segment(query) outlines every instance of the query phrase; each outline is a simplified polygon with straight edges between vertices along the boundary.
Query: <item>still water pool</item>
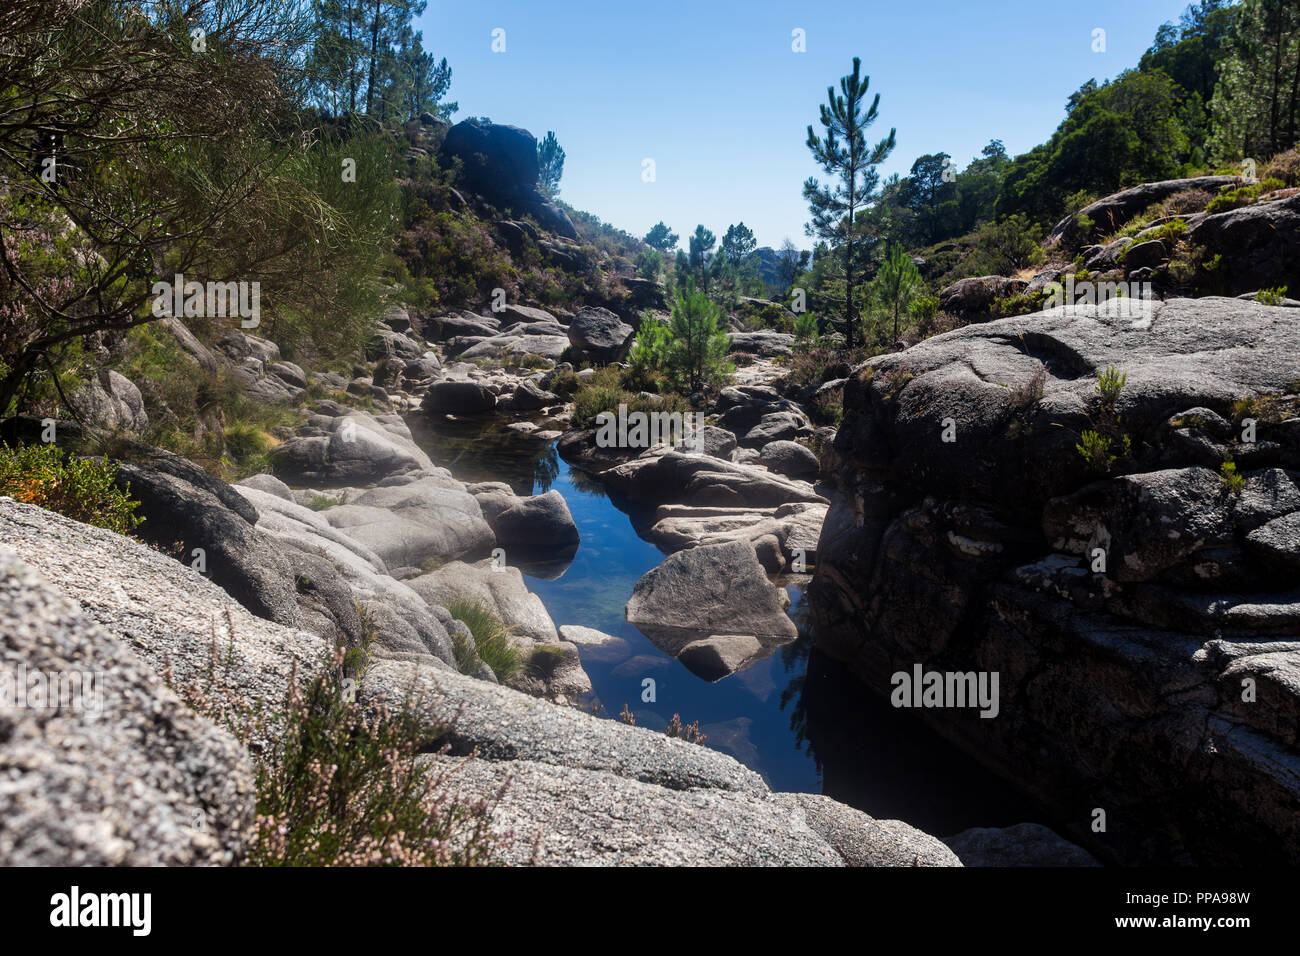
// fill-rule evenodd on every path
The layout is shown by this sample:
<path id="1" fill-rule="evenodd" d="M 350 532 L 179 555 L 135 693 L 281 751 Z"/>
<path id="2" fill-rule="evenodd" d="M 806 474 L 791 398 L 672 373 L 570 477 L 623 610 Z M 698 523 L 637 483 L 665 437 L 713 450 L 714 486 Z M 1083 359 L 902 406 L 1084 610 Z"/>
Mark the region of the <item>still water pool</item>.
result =
<path id="1" fill-rule="evenodd" d="M 640 576 L 663 561 L 663 552 L 637 535 L 632 520 L 608 498 L 598 481 L 558 459 L 554 443 L 521 436 L 496 419 L 430 423 L 420 415 L 410 417 L 413 434 L 434 460 L 464 481 L 506 481 L 520 494 L 538 494 L 553 488 L 565 497 L 582 539 L 572 563 L 559 576 L 538 577 L 524 569 L 527 586 L 540 597 L 556 625 L 581 624 L 617 637 L 613 643 L 579 649 L 595 691 L 583 704 L 614 720 L 626 704 L 640 726 L 660 730 L 677 714 L 685 725 L 698 721 L 708 746 L 727 753 L 760 774 L 773 790 L 824 793 L 877 817 L 901 819 L 940 836 L 974 826 L 1000 826 L 1029 820 L 1050 823 L 1043 812 L 907 714 L 870 693 L 840 665 L 812 648 L 805 598 L 799 588 L 789 586 L 791 616 L 800 630 L 799 639 L 738 673 L 710 684 L 658 649 L 624 618 L 623 608 Z M 644 680 L 654 680 L 654 701 L 643 700 Z"/>

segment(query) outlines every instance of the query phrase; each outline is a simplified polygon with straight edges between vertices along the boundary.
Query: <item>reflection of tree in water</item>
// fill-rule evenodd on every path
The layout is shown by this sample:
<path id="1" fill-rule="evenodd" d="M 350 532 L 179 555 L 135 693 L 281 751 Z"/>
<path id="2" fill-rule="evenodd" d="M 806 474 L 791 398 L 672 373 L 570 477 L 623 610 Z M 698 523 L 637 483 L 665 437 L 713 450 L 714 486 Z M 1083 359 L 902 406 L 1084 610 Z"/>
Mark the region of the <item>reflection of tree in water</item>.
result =
<path id="1" fill-rule="evenodd" d="M 580 492 L 603 498 L 608 497 L 606 488 L 600 481 L 580 469 L 570 466 L 569 471 L 569 478 L 574 488 Z M 552 454 L 556 449 L 552 447 Z"/>
<path id="2" fill-rule="evenodd" d="M 822 767 L 808 733 L 808 715 L 804 697 L 809 659 L 812 648 L 811 617 L 806 590 L 800 590 L 789 614 L 796 625 L 799 635 L 797 640 L 780 648 L 779 653 L 782 666 L 786 673 L 794 673 L 781 693 L 780 706 L 783 711 L 790 706 L 790 727 L 795 736 L 796 749 L 806 749 L 813 760 L 820 775 Z"/>
<path id="3" fill-rule="evenodd" d="M 534 494 L 541 494 L 548 491 L 559 474 L 559 459 L 555 444 L 550 444 L 545 451 L 535 462 L 533 472 Z"/>
<path id="4" fill-rule="evenodd" d="M 805 749 L 813 759 L 818 773 L 823 769 L 812 742 L 808 735 L 808 716 L 804 693 L 807 677 L 808 660 L 812 647 L 811 638 L 802 632 L 798 640 L 781 648 L 779 652 L 782 666 L 787 673 L 795 672 L 780 695 L 780 706 L 783 711 L 790 706 L 790 727 L 794 734 L 796 749 Z"/>

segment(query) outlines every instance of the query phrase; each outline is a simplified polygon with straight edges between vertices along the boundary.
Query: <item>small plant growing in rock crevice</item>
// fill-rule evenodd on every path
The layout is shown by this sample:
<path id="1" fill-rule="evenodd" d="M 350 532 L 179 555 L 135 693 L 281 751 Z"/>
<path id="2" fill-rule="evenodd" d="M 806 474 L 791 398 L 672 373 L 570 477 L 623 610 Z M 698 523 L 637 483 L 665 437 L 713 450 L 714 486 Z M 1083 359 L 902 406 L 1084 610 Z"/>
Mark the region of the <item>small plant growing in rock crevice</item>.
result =
<path id="1" fill-rule="evenodd" d="M 1133 451 L 1131 437 L 1122 430 L 1117 405 L 1123 389 L 1127 382 L 1127 374 L 1121 372 L 1112 365 L 1098 372 L 1095 390 L 1099 407 L 1093 420 L 1094 428 L 1084 430 L 1075 446 L 1077 451 L 1091 470 L 1101 472 L 1109 472 L 1120 457 L 1129 457 Z"/>
<path id="2" fill-rule="evenodd" d="M 1246 483 L 1244 477 L 1238 471 L 1236 464 L 1230 456 L 1220 465 L 1220 477 L 1230 494 L 1238 497 L 1244 489 Z"/>
<path id="3" fill-rule="evenodd" d="M 1112 453 L 1112 440 L 1094 430 L 1088 429 L 1081 434 L 1081 441 L 1075 445 L 1076 449 L 1091 470 L 1102 472 L 1109 471 L 1117 459 L 1116 455 Z"/>
<path id="4" fill-rule="evenodd" d="M 1103 370 L 1098 372 L 1098 378 L 1095 389 L 1103 405 L 1113 412 L 1117 403 L 1123 388 L 1127 382 L 1127 374 L 1119 372 L 1114 366 L 1110 366 Z"/>
<path id="5" fill-rule="evenodd" d="M 705 745 L 708 736 L 701 732 L 698 720 L 688 725 L 683 725 L 679 713 L 674 713 L 665 731 L 666 735 L 673 738 L 678 738 L 690 743 Z"/>
<path id="6" fill-rule="evenodd" d="M 1267 289 L 1262 289 L 1256 292 L 1255 298 L 1257 302 L 1269 306 L 1280 306 L 1285 298 L 1287 297 L 1288 287 L 1282 285 L 1282 287 Z"/>

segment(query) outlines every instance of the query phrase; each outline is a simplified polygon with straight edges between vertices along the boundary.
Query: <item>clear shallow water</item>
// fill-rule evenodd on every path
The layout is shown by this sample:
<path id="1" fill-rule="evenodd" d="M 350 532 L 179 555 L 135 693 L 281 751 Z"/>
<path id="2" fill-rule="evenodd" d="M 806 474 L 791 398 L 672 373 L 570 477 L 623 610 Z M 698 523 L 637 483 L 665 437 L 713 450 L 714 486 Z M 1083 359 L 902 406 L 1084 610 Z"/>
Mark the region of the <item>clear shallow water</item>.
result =
<path id="1" fill-rule="evenodd" d="M 1043 812 L 905 712 L 872 695 L 839 664 L 811 648 L 803 592 L 790 586 L 791 615 L 800 631 L 800 639 L 738 673 L 710 684 L 658 649 L 624 618 L 624 606 L 640 577 L 663 560 L 663 552 L 637 535 L 632 522 L 604 493 L 600 483 L 558 459 L 553 443 L 519 436 L 494 418 L 430 424 L 419 415 L 408 419 L 415 437 L 434 459 L 464 481 L 507 481 L 518 494 L 537 494 L 554 487 L 565 497 L 582 539 L 572 564 L 553 580 L 524 572 L 528 587 L 541 598 L 556 625 L 581 624 L 618 637 L 615 643 L 579 649 L 595 691 L 583 704 L 600 706 L 602 716 L 615 720 L 626 703 L 640 726 L 662 730 L 676 712 L 685 724 L 698 721 L 710 747 L 729 754 L 764 777 L 773 790 L 824 793 L 877 817 L 900 819 L 940 836 L 974 826 L 1002 826 L 1025 821 L 1051 822 Z M 655 702 L 642 701 L 642 680 L 655 680 Z"/>

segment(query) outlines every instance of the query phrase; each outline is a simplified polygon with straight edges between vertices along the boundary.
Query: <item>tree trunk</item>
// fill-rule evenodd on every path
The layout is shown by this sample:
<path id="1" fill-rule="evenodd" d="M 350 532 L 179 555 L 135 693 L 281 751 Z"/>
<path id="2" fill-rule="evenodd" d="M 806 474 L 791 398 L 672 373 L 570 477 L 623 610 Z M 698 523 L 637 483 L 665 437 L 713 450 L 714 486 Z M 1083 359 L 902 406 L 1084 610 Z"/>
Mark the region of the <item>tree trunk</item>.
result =
<path id="1" fill-rule="evenodd" d="M 348 43 L 347 60 L 349 95 L 349 113 L 355 115 L 357 86 L 356 77 L 356 65 L 354 61 L 355 49 L 353 30 L 354 12 L 350 3 L 346 9 L 348 32 Z"/>
<path id="2" fill-rule="evenodd" d="M 370 116 L 373 103 L 378 44 L 379 22 L 381 0 L 375 0 L 371 34 L 371 45 L 366 102 L 366 115 Z"/>
<path id="3" fill-rule="evenodd" d="M 1295 67 L 1293 73 L 1288 110 L 1289 116 L 1287 142 L 1284 144 L 1288 149 L 1296 144 L 1297 98 L 1300 89 L 1300 40 L 1297 40 Z"/>

